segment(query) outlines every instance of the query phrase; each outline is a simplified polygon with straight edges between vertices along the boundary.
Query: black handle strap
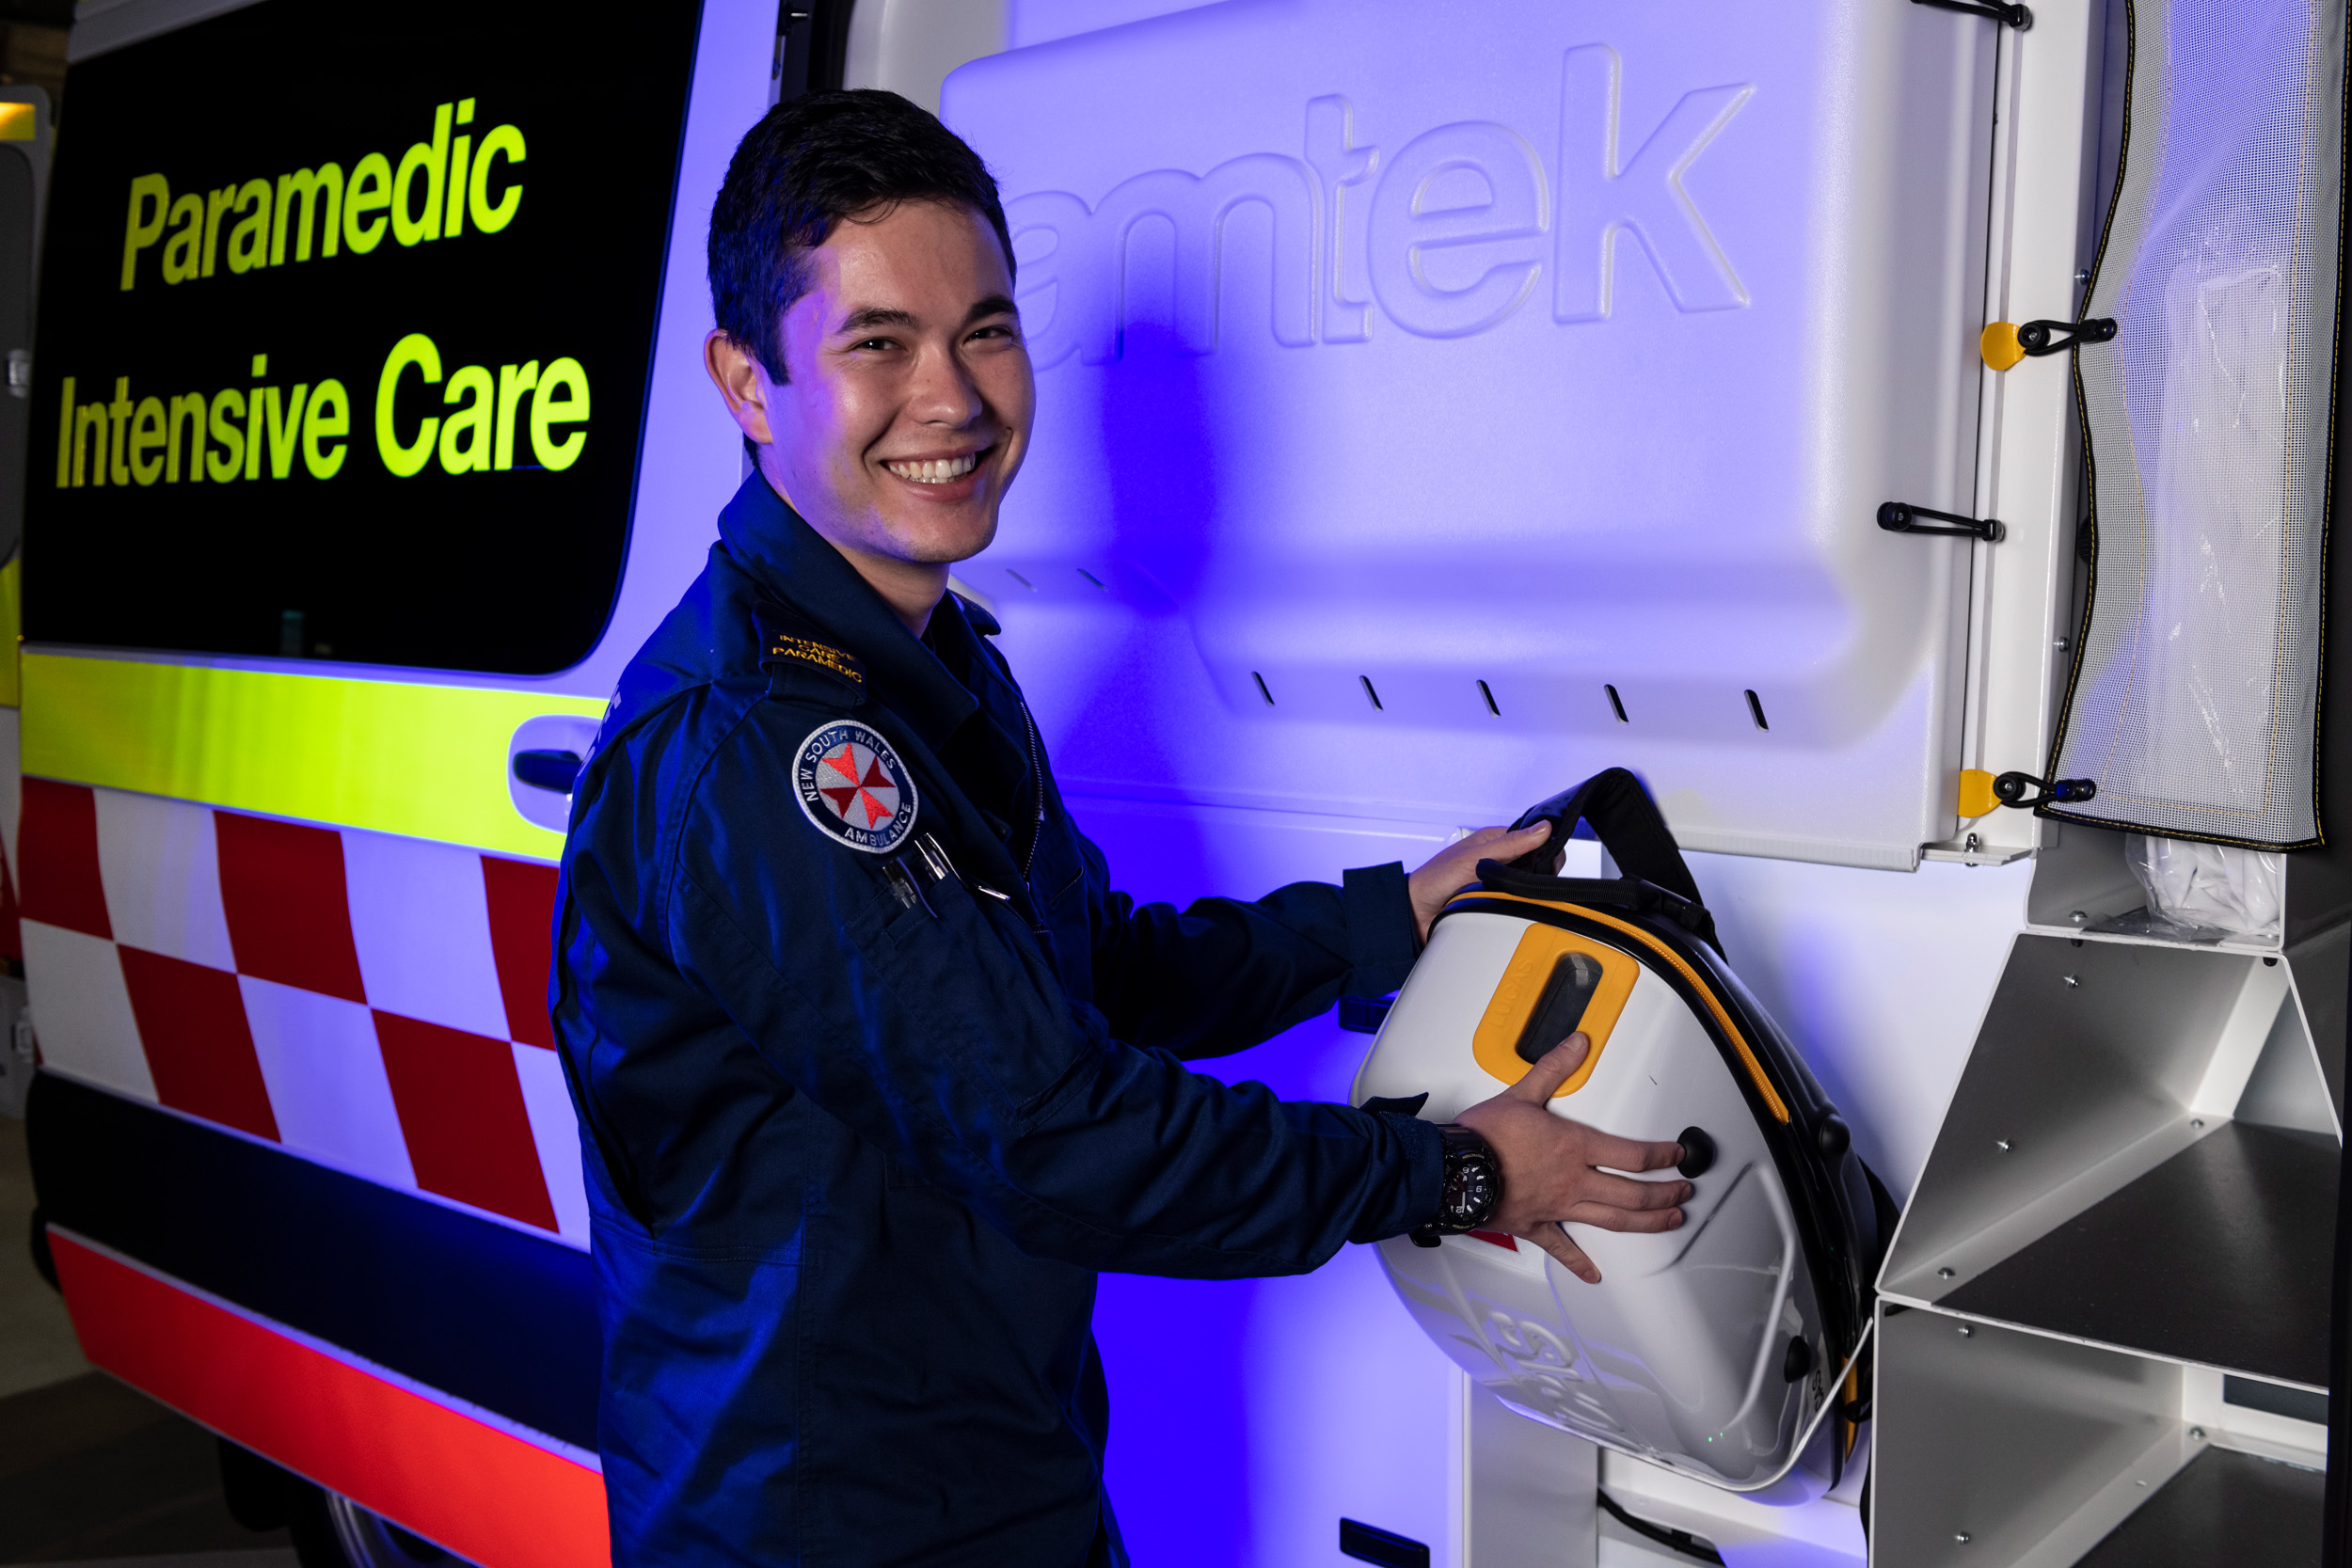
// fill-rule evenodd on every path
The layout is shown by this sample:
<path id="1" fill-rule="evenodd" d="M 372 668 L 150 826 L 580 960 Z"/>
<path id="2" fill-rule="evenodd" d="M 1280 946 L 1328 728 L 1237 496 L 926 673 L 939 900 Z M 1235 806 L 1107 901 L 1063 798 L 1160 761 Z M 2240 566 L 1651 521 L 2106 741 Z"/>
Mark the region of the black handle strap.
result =
<path id="1" fill-rule="evenodd" d="M 1623 874 L 1653 884 L 1696 904 L 1702 899 L 1670 830 L 1639 779 L 1625 768 L 1612 768 L 1531 808 L 1513 824 L 1514 832 L 1549 821 L 1552 831 L 1543 847 L 1511 863 L 1520 870 L 1550 875 L 1554 859 L 1580 821 L 1588 822 Z"/>
<path id="2" fill-rule="evenodd" d="M 1481 885 L 1488 890 L 1624 908 L 1675 922 L 1721 955 L 1722 945 L 1678 847 L 1651 799 L 1634 774 L 1623 768 L 1611 768 L 1532 808 L 1513 825 L 1515 831 L 1549 821 L 1551 831 L 1543 847 L 1515 862 L 1481 861 L 1478 871 Z M 1551 873 L 1553 859 L 1580 821 L 1589 822 L 1623 874 L 1618 879 L 1560 879 Z"/>

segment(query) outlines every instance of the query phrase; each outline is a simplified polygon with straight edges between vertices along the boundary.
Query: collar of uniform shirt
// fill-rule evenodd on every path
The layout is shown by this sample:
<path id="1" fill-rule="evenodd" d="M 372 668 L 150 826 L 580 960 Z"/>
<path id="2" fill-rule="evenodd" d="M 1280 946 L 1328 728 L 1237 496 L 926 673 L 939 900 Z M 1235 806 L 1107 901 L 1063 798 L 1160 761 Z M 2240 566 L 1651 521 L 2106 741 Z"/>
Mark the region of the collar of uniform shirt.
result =
<path id="1" fill-rule="evenodd" d="M 880 699 L 936 752 L 979 707 L 978 700 L 905 625 L 848 561 L 777 495 L 759 472 L 753 472 L 720 516 L 720 536 L 730 557 L 762 586 L 836 637 L 843 648 L 860 659 Z"/>
<path id="2" fill-rule="evenodd" d="M 1011 683 L 996 667 L 979 635 L 982 617 L 989 630 L 997 629 L 993 617 L 950 594 L 931 617 L 925 640 L 947 671 L 979 700 L 979 711 L 945 746 L 934 748 L 976 805 L 991 816 L 1016 861 L 1025 864 L 1034 837 L 1037 784 L 1031 781 L 1032 755 L 1021 699 Z"/>

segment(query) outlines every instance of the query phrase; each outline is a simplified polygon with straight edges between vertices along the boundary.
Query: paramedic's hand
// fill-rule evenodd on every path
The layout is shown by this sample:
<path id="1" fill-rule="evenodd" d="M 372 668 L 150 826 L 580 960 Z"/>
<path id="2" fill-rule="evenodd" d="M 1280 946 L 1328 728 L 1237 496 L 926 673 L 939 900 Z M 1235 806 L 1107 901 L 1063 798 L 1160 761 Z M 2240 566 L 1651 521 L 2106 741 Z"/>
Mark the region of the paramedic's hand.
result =
<path id="1" fill-rule="evenodd" d="M 1678 1143 L 1641 1142 L 1614 1136 L 1551 1114 L 1549 1098 L 1582 1063 L 1589 1048 L 1588 1037 L 1580 1031 L 1544 1055 L 1518 1084 L 1460 1114 L 1456 1121 L 1480 1134 L 1495 1151 L 1502 1172 L 1503 1199 L 1494 1227 L 1535 1243 L 1586 1283 L 1598 1284 L 1601 1273 L 1558 1223 L 1569 1220 L 1617 1231 L 1661 1232 L 1679 1227 L 1692 1186 L 1685 1180 L 1642 1181 L 1605 1172 L 1671 1169 L 1685 1157 Z"/>
<path id="2" fill-rule="evenodd" d="M 1421 941 L 1426 942 L 1433 921 L 1448 901 L 1476 879 L 1476 864 L 1485 858 L 1510 862 L 1535 850 L 1551 831 L 1548 822 L 1516 832 L 1502 827 L 1484 827 L 1444 848 L 1408 877 L 1408 892 Z"/>

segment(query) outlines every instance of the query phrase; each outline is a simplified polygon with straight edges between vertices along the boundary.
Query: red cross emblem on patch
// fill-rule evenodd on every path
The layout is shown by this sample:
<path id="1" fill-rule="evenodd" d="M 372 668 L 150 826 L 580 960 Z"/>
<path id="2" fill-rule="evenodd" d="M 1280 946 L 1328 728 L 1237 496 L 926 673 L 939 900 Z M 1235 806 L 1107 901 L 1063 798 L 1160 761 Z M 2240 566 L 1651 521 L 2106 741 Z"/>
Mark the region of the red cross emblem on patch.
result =
<path id="1" fill-rule="evenodd" d="M 913 782 L 900 759 L 880 735 L 866 725 L 838 720 L 821 726 L 805 739 L 796 753 L 796 789 L 804 815 L 820 830 L 858 849 L 881 853 L 896 847 L 911 831 L 916 801 Z"/>
<path id="2" fill-rule="evenodd" d="M 882 768 L 874 751 L 849 740 L 824 754 L 818 763 L 818 790 L 843 820 L 870 831 L 896 815 L 899 794 L 897 784 Z"/>

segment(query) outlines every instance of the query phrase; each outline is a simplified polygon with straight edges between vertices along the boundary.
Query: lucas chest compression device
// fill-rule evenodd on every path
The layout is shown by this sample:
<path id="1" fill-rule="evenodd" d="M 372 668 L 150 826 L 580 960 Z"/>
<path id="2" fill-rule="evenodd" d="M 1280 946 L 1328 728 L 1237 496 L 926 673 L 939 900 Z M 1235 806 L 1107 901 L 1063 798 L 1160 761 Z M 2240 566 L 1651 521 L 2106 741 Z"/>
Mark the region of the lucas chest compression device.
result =
<path id="1" fill-rule="evenodd" d="M 1551 824 L 1548 844 L 1515 863 L 1481 863 L 1478 879 L 1441 912 L 1359 1077 L 1356 1097 L 1442 1123 L 1520 1079 L 1546 1052 L 1581 1028 L 1591 1040 L 1586 1060 L 1551 1098 L 1552 1111 L 1629 1139 L 1680 1141 L 1693 1191 L 1678 1230 L 1652 1236 L 1568 1227 L 1605 1277 L 1587 1286 L 1529 1242 L 1485 1231 L 1380 1243 L 1391 1282 L 1426 1333 L 1478 1383 L 1518 1414 L 1715 1485 L 1775 1501 L 1805 1501 L 1836 1482 L 1867 1404 L 1860 1367 L 1874 1278 L 1894 1214 L 1883 1190 L 1851 1149 L 1850 1132 L 1788 1040 L 1724 962 L 1712 924 L 1671 833 L 1635 776 L 1618 768 L 1531 809 L 1514 827 Z M 1548 871 L 1580 820 L 1590 823 L 1624 877 L 1562 879 Z"/>

